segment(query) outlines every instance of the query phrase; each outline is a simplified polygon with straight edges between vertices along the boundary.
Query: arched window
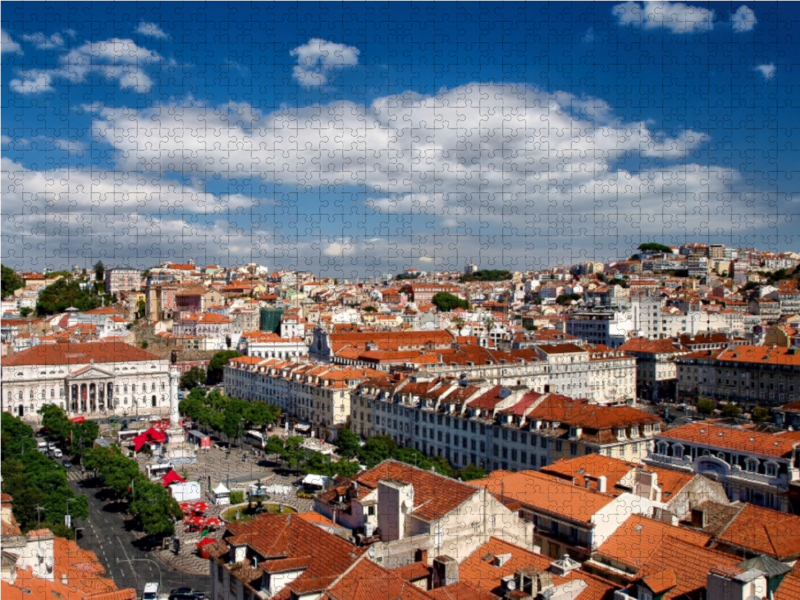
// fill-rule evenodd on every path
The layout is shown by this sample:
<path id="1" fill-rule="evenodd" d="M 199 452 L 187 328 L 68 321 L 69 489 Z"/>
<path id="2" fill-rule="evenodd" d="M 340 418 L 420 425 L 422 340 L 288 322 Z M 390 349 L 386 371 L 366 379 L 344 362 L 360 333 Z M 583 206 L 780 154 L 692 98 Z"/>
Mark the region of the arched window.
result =
<path id="1" fill-rule="evenodd" d="M 662 441 L 657 443 L 657 453 L 663 455 L 667 455 L 668 453 L 668 443 Z"/>
<path id="2" fill-rule="evenodd" d="M 776 477 L 778 474 L 778 468 L 779 468 L 777 464 L 773 462 L 768 462 L 765 466 L 766 470 L 766 474 L 771 477 Z"/>
<path id="3" fill-rule="evenodd" d="M 747 472 L 756 473 L 758 472 L 758 468 L 759 462 L 756 458 L 747 458 L 745 461 L 745 467 Z"/>

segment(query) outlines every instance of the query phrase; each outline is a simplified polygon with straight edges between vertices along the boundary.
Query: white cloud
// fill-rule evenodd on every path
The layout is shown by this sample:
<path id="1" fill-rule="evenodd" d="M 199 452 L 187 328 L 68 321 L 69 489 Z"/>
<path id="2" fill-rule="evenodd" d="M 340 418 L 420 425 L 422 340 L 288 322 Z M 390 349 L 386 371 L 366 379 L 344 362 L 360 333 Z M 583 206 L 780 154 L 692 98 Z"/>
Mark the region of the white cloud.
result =
<path id="1" fill-rule="evenodd" d="M 114 38 L 103 42 L 88 42 L 71 50 L 60 58 L 61 65 L 54 69 L 33 71 L 29 73 L 22 73 L 23 79 L 15 79 L 10 82 L 12 90 L 24 94 L 33 94 L 53 90 L 52 82 L 57 78 L 65 78 L 74 83 L 84 83 L 91 73 L 100 74 L 108 80 L 117 81 L 122 89 L 133 89 L 140 93 L 150 92 L 153 82 L 143 67 L 156 64 L 164 59 L 155 52 L 139 46 L 130 39 Z"/>
<path id="2" fill-rule="evenodd" d="M 312 87 L 324 85 L 334 70 L 349 66 L 357 66 L 360 53 L 358 48 L 313 37 L 309 42 L 292 50 L 289 55 L 297 58 L 297 64 L 294 68 L 294 76 L 304 87 Z"/>
<path id="3" fill-rule="evenodd" d="M 612 13 L 622 24 L 638 26 L 648 29 L 663 28 L 675 33 L 687 33 L 699 31 L 709 31 L 713 29 L 714 10 L 689 5 L 679 2 L 657 1 L 645 1 L 644 3 L 629 1 L 613 6 Z"/>
<path id="4" fill-rule="evenodd" d="M 8 33 L 4 30 L 0 30 L 0 51 L 3 55 L 8 52 L 19 52 L 21 49 L 20 45 L 12 39 Z"/>
<path id="5" fill-rule="evenodd" d="M 754 67 L 754 70 L 760 73 L 765 79 L 770 80 L 775 76 L 777 69 L 776 65 L 772 63 L 764 64 Z"/>
<path id="6" fill-rule="evenodd" d="M 148 22 L 140 22 L 135 32 L 145 36 L 155 37 L 156 38 L 165 39 L 169 37 L 156 23 Z"/>
<path id="7" fill-rule="evenodd" d="M 23 35 L 23 40 L 30 43 L 33 43 L 37 49 L 51 49 L 60 47 L 64 45 L 64 37 L 59 33 L 52 34 L 49 38 L 42 32 L 38 32 L 30 35 Z"/>
<path id="8" fill-rule="evenodd" d="M 17 78 L 13 79 L 9 82 L 10 88 L 14 91 L 21 94 L 34 94 L 54 90 L 51 84 L 53 76 L 51 71 L 37 70 L 39 71 L 23 72 L 22 79 Z"/>
<path id="9" fill-rule="evenodd" d="M 745 5 L 741 5 L 731 16 L 731 26 L 734 32 L 740 33 L 752 30 L 757 23 L 757 20 L 754 11 Z"/>

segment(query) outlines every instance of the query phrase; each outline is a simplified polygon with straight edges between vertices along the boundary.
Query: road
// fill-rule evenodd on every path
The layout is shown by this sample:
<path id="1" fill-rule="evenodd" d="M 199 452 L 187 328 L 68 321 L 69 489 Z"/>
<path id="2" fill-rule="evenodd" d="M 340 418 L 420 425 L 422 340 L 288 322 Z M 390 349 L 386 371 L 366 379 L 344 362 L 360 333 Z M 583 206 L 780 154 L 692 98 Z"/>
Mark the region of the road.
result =
<path id="1" fill-rule="evenodd" d="M 140 596 L 146 582 L 160 582 L 162 594 L 176 587 L 191 587 L 198 590 L 207 591 L 211 588 L 208 576 L 191 575 L 171 569 L 159 561 L 154 552 L 148 552 L 138 547 L 132 534 L 126 530 L 125 523 L 117 513 L 113 504 L 107 504 L 97 497 L 99 488 L 93 486 L 90 480 L 82 481 L 79 468 L 72 467 L 68 475 L 69 485 L 77 494 L 85 494 L 89 501 L 89 517 L 86 521 L 76 520 L 73 527 L 84 527 L 83 537 L 78 541 L 80 547 L 93 551 L 98 557 L 110 576 L 120 588 L 133 587 Z"/>

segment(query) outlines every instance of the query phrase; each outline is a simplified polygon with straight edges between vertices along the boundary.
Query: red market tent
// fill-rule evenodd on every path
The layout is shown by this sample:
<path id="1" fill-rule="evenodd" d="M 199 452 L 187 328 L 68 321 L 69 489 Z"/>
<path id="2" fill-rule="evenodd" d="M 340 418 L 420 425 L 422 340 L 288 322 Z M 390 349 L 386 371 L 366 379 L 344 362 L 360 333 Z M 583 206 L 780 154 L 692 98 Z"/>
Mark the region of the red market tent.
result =
<path id="1" fill-rule="evenodd" d="M 200 501 L 191 505 L 192 510 L 196 511 L 201 513 L 207 511 L 209 507 L 207 503 Z"/>
<path id="2" fill-rule="evenodd" d="M 162 432 L 152 427 L 130 440 L 134 446 L 135 452 L 139 452 L 144 445 L 150 442 L 162 444 L 166 441 L 166 435 Z"/>
<path id="3" fill-rule="evenodd" d="M 185 479 L 184 479 L 173 469 L 168 472 L 162 479 L 162 483 L 164 487 L 166 487 L 176 482 L 181 483 L 185 483 Z"/>

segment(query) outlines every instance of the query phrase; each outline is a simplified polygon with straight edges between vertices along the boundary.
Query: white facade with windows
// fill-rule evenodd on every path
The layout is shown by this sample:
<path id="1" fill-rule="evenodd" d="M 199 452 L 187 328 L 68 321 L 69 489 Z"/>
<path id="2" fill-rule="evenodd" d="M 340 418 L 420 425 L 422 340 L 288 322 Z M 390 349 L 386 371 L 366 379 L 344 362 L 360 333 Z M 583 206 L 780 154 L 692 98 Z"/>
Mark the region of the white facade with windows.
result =
<path id="1" fill-rule="evenodd" d="M 44 404 L 54 404 L 62 408 L 71 416 L 84 416 L 155 414 L 167 414 L 169 409 L 169 364 L 167 360 L 130 345 L 119 342 L 98 342 L 94 343 L 41 345 L 6 358 L 2 366 L 2 410 L 23 417 L 33 417 Z"/>

